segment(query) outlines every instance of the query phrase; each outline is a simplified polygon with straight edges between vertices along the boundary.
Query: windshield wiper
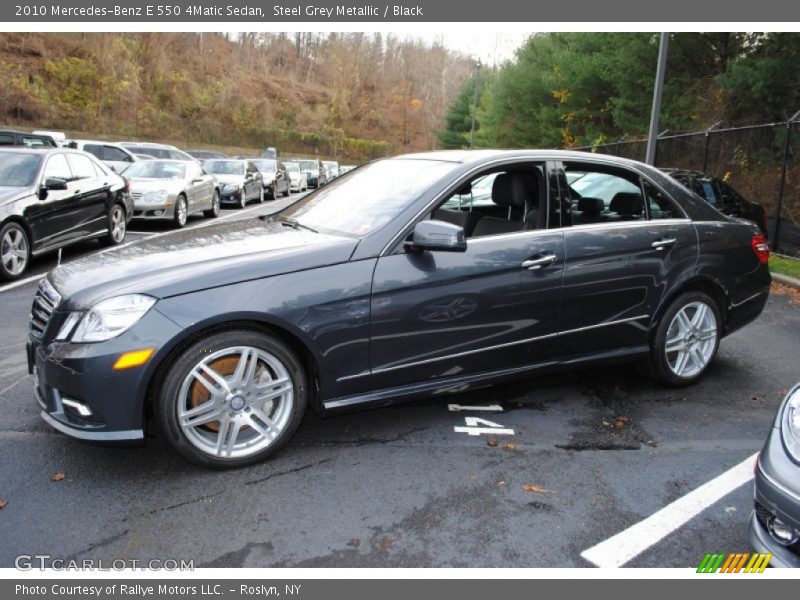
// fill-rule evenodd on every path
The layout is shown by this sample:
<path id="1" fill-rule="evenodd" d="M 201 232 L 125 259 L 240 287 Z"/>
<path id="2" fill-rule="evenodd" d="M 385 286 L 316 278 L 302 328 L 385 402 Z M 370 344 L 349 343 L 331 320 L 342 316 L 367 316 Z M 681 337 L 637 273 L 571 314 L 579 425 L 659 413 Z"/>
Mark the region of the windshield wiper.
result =
<path id="1" fill-rule="evenodd" d="M 318 233 L 317 230 L 304 224 L 303 224 L 296 220 L 291 218 L 284 218 L 279 221 L 282 225 L 291 227 L 295 229 L 304 229 L 310 231 L 314 233 Z"/>

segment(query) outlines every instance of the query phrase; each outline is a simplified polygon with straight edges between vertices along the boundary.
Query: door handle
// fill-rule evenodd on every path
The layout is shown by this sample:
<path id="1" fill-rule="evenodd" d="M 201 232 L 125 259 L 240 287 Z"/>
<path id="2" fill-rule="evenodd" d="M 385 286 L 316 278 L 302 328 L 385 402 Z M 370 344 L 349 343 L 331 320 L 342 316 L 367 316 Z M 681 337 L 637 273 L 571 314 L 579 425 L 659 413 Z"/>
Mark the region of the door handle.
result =
<path id="1" fill-rule="evenodd" d="M 660 250 L 666 247 L 676 244 L 677 240 L 673 238 L 661 239 L 656 241 L 651 244 L 651 247 L 655 249 Z"/>
<path id="2" fill-rule="evenodd" d="M 555 262 L 556 258 L 555 254 L 549 253 L 538 258 L 525 260 L 520 266 L 529 270 L 537 270 L 544 266 L 550 265 Z"/>

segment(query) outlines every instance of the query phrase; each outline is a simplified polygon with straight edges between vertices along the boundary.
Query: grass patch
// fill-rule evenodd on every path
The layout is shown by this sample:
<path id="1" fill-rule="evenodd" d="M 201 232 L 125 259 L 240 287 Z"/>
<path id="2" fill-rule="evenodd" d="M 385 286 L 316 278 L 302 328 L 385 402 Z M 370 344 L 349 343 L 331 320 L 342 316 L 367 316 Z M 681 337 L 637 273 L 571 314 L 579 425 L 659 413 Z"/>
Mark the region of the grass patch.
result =
<path id="1" fill-rule="evenodd" d="M 769 269 L 774 273 L 778 273 L 800 279 L 800 260 L 771 254 L 769 260 Z"/>

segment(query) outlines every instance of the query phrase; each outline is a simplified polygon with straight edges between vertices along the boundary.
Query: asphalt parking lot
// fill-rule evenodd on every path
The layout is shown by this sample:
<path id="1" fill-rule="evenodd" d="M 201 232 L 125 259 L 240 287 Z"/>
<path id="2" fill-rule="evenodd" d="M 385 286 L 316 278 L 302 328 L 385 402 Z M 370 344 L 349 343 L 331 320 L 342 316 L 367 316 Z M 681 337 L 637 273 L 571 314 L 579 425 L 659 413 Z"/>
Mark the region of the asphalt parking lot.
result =
<path id="1" fill-rule="evenodd" d="M 144 448 L 124 449 L 91 446 L 54 433 L 39 418 L 23 353 L 35 280 L 13 287 L 0 288 L 0 396 L 4 417 L 0 423 L 0 532 L 0 567 L 13 567 L 16 555 L 45 553 L 64 559 L 192 559 L 196 567 L 592 567 L 584 552 L 647 518 L 753 456 L 759 450 L 782 397 L 800 378 L 800 306 L 787 295 L 772 295 L 764 314 L 754 323 L 723 341 L 718 356 L 701 382 L 683 390 L 659 387 L 630 365 L 552 377 L 324 420 L 309 413 L 288 449 L 266 463 L 230 472 L 211 472 L 184 462 L 161 438 L 149 437 Z M 729 493 L 710 499 L 702 512 L 642 545 L 643 551 L 625 566 L 696 567 L 705 553 L 749 551 L 745 527 L 751 504 L 752 482 L 746 481 Z M 168 227 L 132 225 L 130 238 L 166 234 Z M 61 261 L 98 249 L 96 243 L 65 251 Z M 35 261 L 33 275 L 53 267 L 54 259 Z M 279 204 L 247 207 L 251 214 L 276 210 Z M 473 436 L 475 426 L 494 431 Z M 236 218 L 235 211 L 226 211 L 221 218 Z M 192 228 L 208 221 L 192 219 Z"/>

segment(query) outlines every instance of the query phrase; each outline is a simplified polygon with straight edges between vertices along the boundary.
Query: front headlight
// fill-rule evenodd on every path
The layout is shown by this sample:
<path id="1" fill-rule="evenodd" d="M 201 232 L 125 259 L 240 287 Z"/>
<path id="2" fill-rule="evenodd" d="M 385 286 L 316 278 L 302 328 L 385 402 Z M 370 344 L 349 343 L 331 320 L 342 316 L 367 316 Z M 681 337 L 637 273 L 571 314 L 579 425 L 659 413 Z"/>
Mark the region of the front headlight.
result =
<path id="1" fill-rule="evenodd" d="M 100 302 L 84 313 L 78 312 L 70 314 L 56 337 L 57 340 L 70 340 L 76 343 L 105 341 L 120 335 L 129 329 L 142 318 L 155 303 L 156 299 L 150 296 L 138 294 L 131 294 L 108 299 Z"/>
<path id="2" fill-rule="evenodd" d="M 795 461 L 800 462 L 800 387 L 797 387 L 784 405 L 781 429 L 783 441 L 788 453 Z"/>
<path id="3" fill-rule="evenodd" d="M 224 187 L 224 191 L 233 192 L 235 192 L 239 190 L 240 186 L 237 184 L 230 183 L 232 184 L 226 184 Z"/>

